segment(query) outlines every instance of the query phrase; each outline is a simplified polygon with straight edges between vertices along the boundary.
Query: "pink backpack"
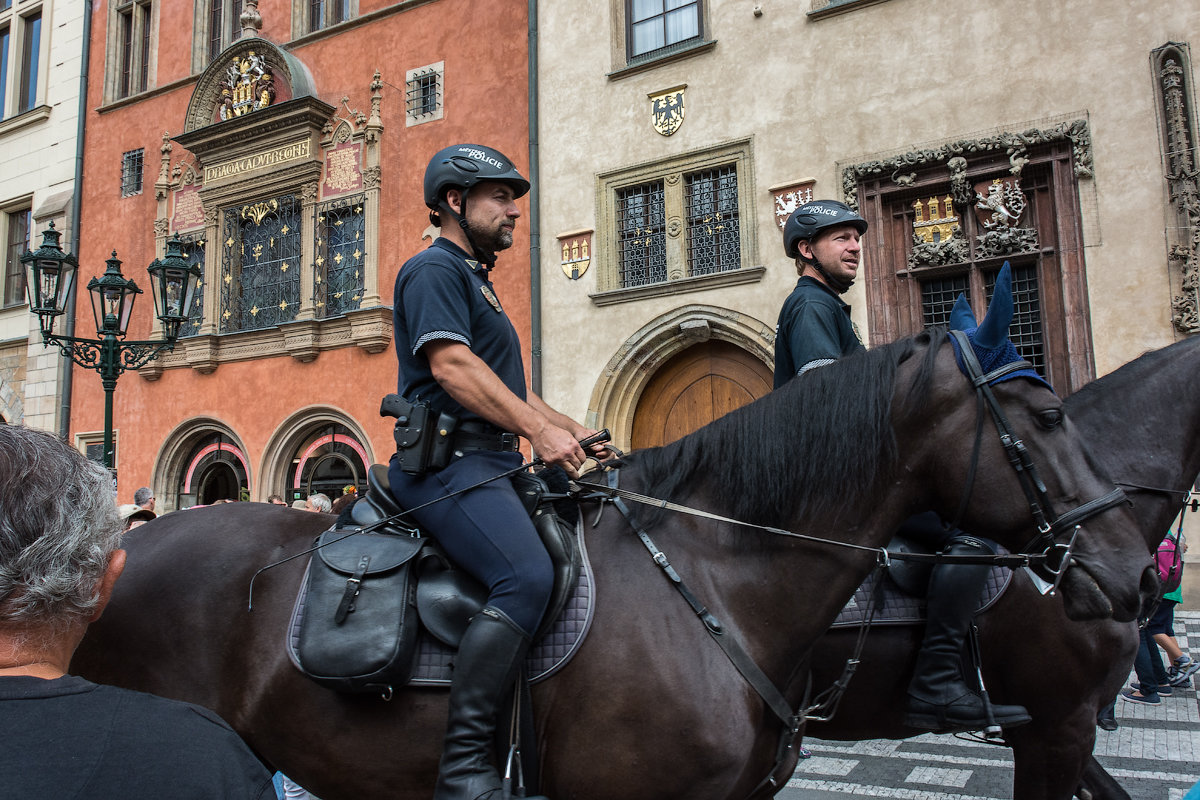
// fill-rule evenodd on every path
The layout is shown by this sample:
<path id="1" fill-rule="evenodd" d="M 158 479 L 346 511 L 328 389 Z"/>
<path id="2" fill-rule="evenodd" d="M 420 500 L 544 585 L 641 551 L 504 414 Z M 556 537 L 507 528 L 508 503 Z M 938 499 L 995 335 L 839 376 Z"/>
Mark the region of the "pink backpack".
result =
<path id="1" fill-rule="evenodd" d="M 1176 539 L 1167 535 L 1160 544 L 1156 556 L 1157 573 L 1163 586 L 1163 594 L 1177 590 L 1181 584 L 1183 565 L 1181 553 Z"/>

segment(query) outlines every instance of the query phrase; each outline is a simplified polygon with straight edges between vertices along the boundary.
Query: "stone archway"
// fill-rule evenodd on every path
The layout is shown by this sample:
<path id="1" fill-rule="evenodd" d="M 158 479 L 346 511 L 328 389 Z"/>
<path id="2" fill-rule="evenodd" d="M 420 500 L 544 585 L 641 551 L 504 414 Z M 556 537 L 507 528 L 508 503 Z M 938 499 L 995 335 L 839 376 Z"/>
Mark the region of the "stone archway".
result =
<path id="1" fill-rule="evenodd" d="M 264 451 L 261 472 L 263 477 L 257 499 L 264 499 L 271 493 L 284 494 L 285 489 L 295 482 L 296 457 L 305 444 L 310 442 L 315 432 L 332 425 L 344 428 L 349 439 L 354 441 L 348 443 L 356 458 L 362 461 L 367 469 L 375 461 L 370 441 L 361 425 L 346 412 L 327 406 L 313 406 L 298 410 L 284 421 L 271 436 Z M 309 453 L 315 467 L 324 456 L 319 452 Z M 336 499 L 338 495 L 332 495 L 330 499 Z"/>
<path id="2" fill-rule="evenodd" d="M 200 502 L 198 488 L 212 465 L 200 462 L 206 454 L 200 451 L 207 449 L 237 465 L 231 468 L 239 484 L 239 494 L 243 477 L 248 490 L 254 492 L 255 484 L 247 459 L 245 444 L 232 428 L 220 420 L 209 417 L 196 417 L 183 422 L 168 434 L 155 462 L 151 478 L 151 489 L 161 505 L 160 513 L 177 510 L 185 504 L 190 506 Z"/>
<path id="3" fill-rule="evenodd" d="M 687 305 L 675 309 L 649 322 L 626 341 L 611 358 L 593 391 L 588 413 L 588 424 L 594 427 L 608 427 L 612 433 L 614 445 L 622 449 L 632 448 L 639 402 L 658 371 L 674 358 L 695 345 L 711 342 L 723 342 L 734 346 L 737 350 L 724 350 L 724 356 L 743 359 L 747 370 L 765 367 L 768 374 L 773 363 L 774 327 L 741 312 L 707 305 Z"/>

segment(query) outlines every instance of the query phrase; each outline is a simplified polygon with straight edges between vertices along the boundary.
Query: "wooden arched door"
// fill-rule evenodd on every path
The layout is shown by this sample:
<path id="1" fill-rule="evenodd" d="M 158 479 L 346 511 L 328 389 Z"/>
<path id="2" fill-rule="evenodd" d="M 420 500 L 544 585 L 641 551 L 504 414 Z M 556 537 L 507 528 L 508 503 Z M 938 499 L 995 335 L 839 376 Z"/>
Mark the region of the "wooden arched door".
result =
<path id="1" fill-rule="evenodd" d="M 711 421 L 768 393 L 774 384 L 772 370 L 752 354 L 728 342 L 711 340 L 685 349 L 665 363 L 650 380 L 638 401 L 634 415 L 631 444 L 634 449 L 657 446 L 673 441 L 701 427 Z"/>

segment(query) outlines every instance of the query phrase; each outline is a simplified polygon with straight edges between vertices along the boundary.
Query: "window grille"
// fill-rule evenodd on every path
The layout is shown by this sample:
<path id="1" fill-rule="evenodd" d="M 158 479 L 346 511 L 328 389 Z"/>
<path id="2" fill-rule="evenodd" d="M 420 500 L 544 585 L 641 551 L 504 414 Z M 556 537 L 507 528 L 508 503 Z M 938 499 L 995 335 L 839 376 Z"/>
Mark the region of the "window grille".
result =
<path id="1" fill-rule="evenodd" d="M 663 180 L 620 189 L 616 193 L 618 261 L 620 284 L 623 288 L 667 281 L 665 229 L 666 220 L 664 186 Z"/>
<path id="2" fill-rule="evenodd" d="M 685 202 L 688 230 L 687 242 L 689 275 L 702 275 L 736 269 L 740 266 L 740 231 L 739 227 L 737 171 L 735 165 L 727 165 L 685 175 Z"/>
<path id="3" fill-rule="evenodd" d="M 139 149 L 125 152 L 122 157 L 121 186 L 121 197 L 127 197 L 141 194 L 143 190 L 143 149 Z"/>
<path id="4" fill-rule="evenodd" d="M 205 267 L 206 242 L 203 233 L 183 234 L 178 237 L 184 244 L 184 255 L 189 265 L 198 266 L 202 274 L 197 283 L 192 306 L 189 310 L 189 320 L 181 326 L 179 336 L 182 338 L 197 335 L 203 322 L 203 314 L 206 272 Z"/>
<path id="5" fill-rule="evenodd" d="M 443 106 L 443 61 L 430 66 L 408 71 L 406 78 L 406 109 L 407 123 L 410 125 L 441 118 Z"/>
<path id="6" fill-rule="evenodd" d="M 314 305 L 318 319 L 332 317 L 358 308 L 364 294 L 365 225 L 365 194 L 321 204 L 314 210 L 315 252 L 314 275 Z"/>
<path id="7" fill-rule="evenodd" d="M 301 234 L 299 222 L 300 203 L 293 195 L 228 209 L 223 214 L 223 254 L 221 276 L 220 328 L 223 332 L 267 328 L 294 319 L 299 307 L 299 264 L 301 253 Z"/>

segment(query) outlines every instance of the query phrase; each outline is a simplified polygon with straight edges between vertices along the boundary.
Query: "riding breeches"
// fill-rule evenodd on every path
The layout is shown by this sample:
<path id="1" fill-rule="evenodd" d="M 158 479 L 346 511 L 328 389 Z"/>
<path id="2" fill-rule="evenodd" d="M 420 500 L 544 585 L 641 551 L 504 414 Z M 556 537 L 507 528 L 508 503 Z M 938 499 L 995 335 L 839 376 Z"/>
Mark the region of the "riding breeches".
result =
<path id="1" fill-rule="evenodd" d="M 403 472 L 393 456 L 388 475 L 393 494 L 403 508 L 412 509 L 439 498 L 445 498 L 412 513 L 420 527 L 429 533 L 457 565 L 485 585 L 489 591 L 488 604 L 502 611 L 530 636 L 538 628 L 552 592 L 554 577 L 552 563 L 529 516 L 507 476 L 449 498 L 449 493 L 474 485 L 521 465 L 520 453 L 480 451 L 454 458 L 446 468 L 416 476 Z"/>

